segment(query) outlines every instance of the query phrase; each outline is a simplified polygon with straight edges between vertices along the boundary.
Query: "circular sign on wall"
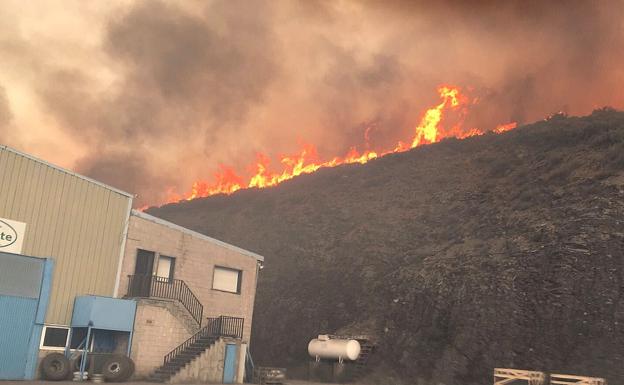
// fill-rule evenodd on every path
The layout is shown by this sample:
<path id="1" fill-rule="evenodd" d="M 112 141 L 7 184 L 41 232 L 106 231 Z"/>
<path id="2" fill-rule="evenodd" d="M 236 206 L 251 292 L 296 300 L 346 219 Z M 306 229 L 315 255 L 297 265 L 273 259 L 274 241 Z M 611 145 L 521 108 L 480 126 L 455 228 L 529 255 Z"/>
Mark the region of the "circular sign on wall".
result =
<path id="1" fill-rule="evenodd" d="M 18 240 L 18 235 L 14 228 L 10 225 L 4 221 L 0 220 L 0 248 L 9 246 L 14 244 Z"/>
<path id="2" fill-rule="evenodd" d="M 0 252 L 21 253 L 26 224 L 21 222 L 14 221 L 3 218 L 0 218 Z"/>

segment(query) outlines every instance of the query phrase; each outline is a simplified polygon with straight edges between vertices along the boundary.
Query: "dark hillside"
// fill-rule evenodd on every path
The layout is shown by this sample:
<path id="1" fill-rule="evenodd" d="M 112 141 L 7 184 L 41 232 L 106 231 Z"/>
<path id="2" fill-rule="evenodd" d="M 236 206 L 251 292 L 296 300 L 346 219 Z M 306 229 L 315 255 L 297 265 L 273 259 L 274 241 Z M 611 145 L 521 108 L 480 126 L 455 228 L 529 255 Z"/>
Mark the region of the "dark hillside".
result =
<path id="1" fill-rule="evenodd" d="M 605 109 L 583 118 L 558 116 L 502 134 L 452 140 L 379 159 L 366 164 L 325 169 L 270 189 L 241 191 L 233 195 L 201 199 L 148 210 L 152 214 L 259 253 L 267 258 L 258 289 L 252 345 L 255 360 L 268 365 L 295 365 L 305 362 L 307 341 L 320 332 L 360 331 L 376 335 L 381 348 L 376 358 L 411 383 L 474 384 L 490 383 L 492 367 L 511 367 L 607 377 L 611 384 L 624 383 L 624 113 Z"/>

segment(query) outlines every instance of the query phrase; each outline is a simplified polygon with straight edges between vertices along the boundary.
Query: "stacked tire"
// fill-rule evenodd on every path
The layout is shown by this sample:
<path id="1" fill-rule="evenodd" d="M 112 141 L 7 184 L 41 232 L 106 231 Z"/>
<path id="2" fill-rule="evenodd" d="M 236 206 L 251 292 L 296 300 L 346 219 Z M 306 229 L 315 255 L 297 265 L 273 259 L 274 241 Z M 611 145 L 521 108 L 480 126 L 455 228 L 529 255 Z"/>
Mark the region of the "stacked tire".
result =
<path id="1" fill-rule="evenodd" d="M 107 382 L 123 382 L 128 380 L 134 372 L 135 366 L 133 361 L 128 356 L 117 354 L 115 354 L 105 360 L 102 366 L 102 375 Z"/>
<path id="2" fill-rule="evenodd" d="M 44 357 L 41 363 L 41 368 L 42 376 L 45 380 L 56 381 L 66 380 L 70 378 L 73 367 L 77 364 L 76 360 L 71 361 L 61 353 L 51 353 Z M 127 356 L 119 354 L 114 354 L 104 360 L 101 370 L 102 377 L 108 382 L 122 382 L 126 381 L 134 374 L 135 366 L 134 362 Z"/>
<path id="3" fill-rule="evenodd" d="M 51 353 L 44 357 L 41 363 L 41 369 L 42 377 L 47 380 L 55 381 L 66 380 L 69 378 L 71 371 L 71 365 L 70 361 L 64 354 L 60 353 Z"/>

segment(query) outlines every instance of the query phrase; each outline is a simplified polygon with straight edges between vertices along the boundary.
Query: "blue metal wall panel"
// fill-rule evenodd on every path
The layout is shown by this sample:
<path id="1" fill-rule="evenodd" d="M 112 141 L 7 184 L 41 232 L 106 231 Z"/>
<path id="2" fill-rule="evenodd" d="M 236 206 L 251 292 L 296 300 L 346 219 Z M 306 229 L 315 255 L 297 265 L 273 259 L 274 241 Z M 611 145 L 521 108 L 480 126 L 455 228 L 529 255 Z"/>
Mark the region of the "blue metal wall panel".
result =
<path id="1" fill-rule="evenodd" d="M 25 378 L 26 374 L 26 365 L 29 358 L 29 348 L 34 326 L 38 303 L 38 299 L 0 295 L 0 333 L 0 379 L 9 380 L 20 380 Z"/>
<path id="2" fill-rule="evenodd" d="M 39 298 L 39 292 L 43 271 L 43 259 L 24 256 L 16 254 L 0 253 L 0 295 L 34 298 Z"/>
<path id="3" fill-rule="evenodd" d="M 34 379 L 38 361 L 39 343 L 49 300 L 53 268 L 54 264 L 53 260 L 29 257 L 21 255 L 0 253 L 0 271 L 5 273 L 0 275 L 1 288 L 0 293 L 0 380 L 13 380 Z"/>
<path id="4" fill-rule="evenodd" d="M 41 288 L 33 331 L 29 345 L 29 352 L 26 366 L 24 379 L 30 380 L 35 379 L 38 362 L 38 356 L 39 348 L 43 326 L 45 319 L 51 291 L 51 287 L 53 275 L 54 263 L 53 259 L 45 259 L 43 271 L 43 276 L 41 284 Z"/>
<path id="5" fill-rule="evenodd" d="M 44 324 L 49 302 L 51 293 L 51 289 L 53 276 L 53 272 L 55 264 L 53 259 L 44 259 L 43 275 L 41 285 L 38 308 L 37 313 L 36 323 L 40 324 Z"/>
<path id="6" fill-rule="evenodd" d="M 37 375 L 37 369 L 39 361 L 39 352 L 40 344 L 43 328 L 43 324 L 39 324 L 35 323 L 33 326 L 33 330 L 29 344 L 29 351 L 25 367 L 24 380 L 34 380 Z"/>
<path id="7" fill-rule="evenodd" d="M 71 327 L 88 327 L 90 322 L 93 328 L 98 329 L 113 330 L 131 332 L 133 329 L 136 307 L 136 302 L 132 300 L 126 300 L 107 297 L 93 296 L 80 296 L 75 298 Z"/>

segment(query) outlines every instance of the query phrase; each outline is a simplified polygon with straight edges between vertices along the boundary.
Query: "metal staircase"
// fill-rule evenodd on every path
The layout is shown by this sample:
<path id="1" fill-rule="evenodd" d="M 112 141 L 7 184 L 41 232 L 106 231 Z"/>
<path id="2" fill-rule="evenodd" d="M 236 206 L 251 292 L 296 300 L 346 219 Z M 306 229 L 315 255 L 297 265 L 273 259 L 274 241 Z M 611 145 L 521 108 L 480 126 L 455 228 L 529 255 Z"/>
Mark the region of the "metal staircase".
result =
<path id="1" fill-rule="evenodd" d="M 168 354 L 164 364 L 153 372 L 148 379 L 153 382 L 166 382 L 188 364 L 194 360 L 213 345 L 217 341 L 218 337 L 207 335 L 201 335 L 204 329 L 203 329 L 173 351 Z"/>
<path id="2" fill-rule="evenodd" d="M 244 319 L 235 317 L 220 316 L 215 318 L 208 318 L 205 326 L 184 342 L 167 354 L 164 358 L 163 365 L 156 369 L 148 378 L 152 382 L 165 382 L 169 380 L 183 368 L 209 349 L 220 337 L 242 338 Z"/>

